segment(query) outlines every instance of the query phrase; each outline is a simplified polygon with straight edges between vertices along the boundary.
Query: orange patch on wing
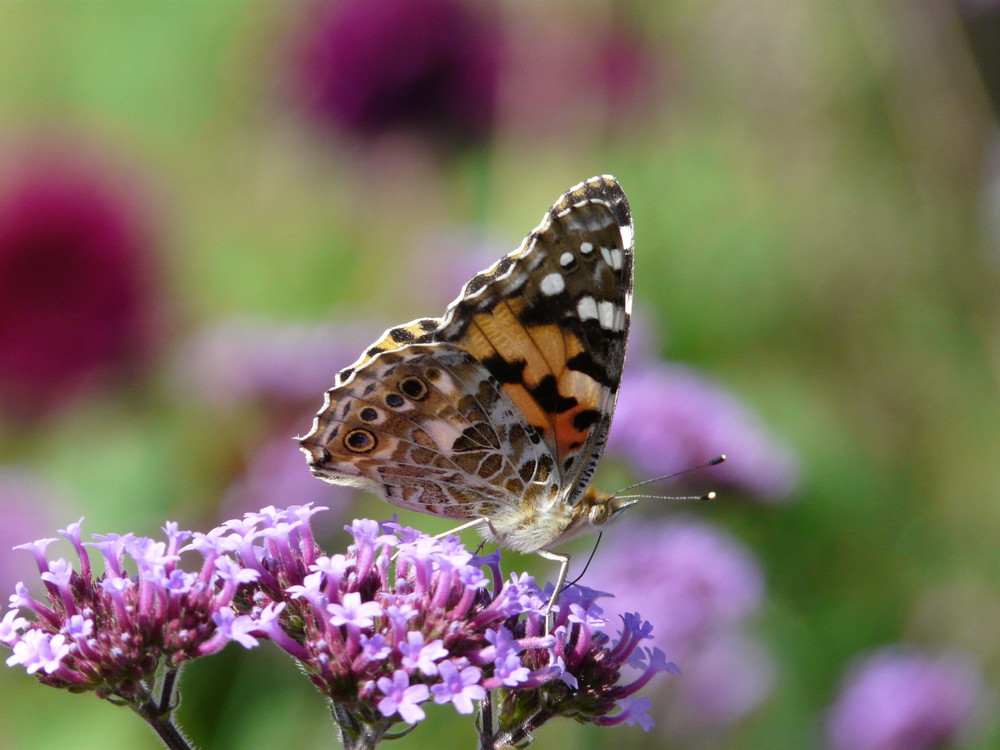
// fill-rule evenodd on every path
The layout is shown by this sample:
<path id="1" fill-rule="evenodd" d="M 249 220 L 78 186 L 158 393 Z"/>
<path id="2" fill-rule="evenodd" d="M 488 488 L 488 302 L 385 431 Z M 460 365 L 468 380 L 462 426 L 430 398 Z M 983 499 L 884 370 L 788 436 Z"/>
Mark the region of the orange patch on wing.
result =
<path id="1" fill-rule="evenodd" d="M 537 386 L 545 376 L 551 374 L 558 377 L 565 369 L 565 363 L 585 349 L 578 338 L 554 324 L 525 327 L 519 319 L 524 307 L 524 301 L 514 299 L 494 307 L 491 311 L 474 316 L 464 346 L 475 357 L 485 359 L 496 354 L 510 362 L 525 361 L 523 380 L 528 387 Z"/>
<path id="2" fill-rule="evenodd" d="M 518 408 L 523 414 L 528 422 L 540 430 L 549 430 L 550 415 L 545 413 L 523 385 L 515 383 L 513 384 L 504 384 L 503 387 Z"/>
<path id="3" fill-rule="evenodd" d="M 588 438 L 593 428 L 594 422 L 581 429 L 574 424 L 576 417 L 581 413 L 598 409 L 596 398 L 588 398 L 588 394 L 573 393 L 579 401 L 578 405 L 558 415 L 555 421 L 555 428 L 556 432 L 554 440 L 558 454 L 561 458 L 578 451 Z M 600 388 L 596 383 L 586 376 L 576 373 L 587 379 L 597 388 Z M 596 397 L 596 391 L 591 396 Z"/>

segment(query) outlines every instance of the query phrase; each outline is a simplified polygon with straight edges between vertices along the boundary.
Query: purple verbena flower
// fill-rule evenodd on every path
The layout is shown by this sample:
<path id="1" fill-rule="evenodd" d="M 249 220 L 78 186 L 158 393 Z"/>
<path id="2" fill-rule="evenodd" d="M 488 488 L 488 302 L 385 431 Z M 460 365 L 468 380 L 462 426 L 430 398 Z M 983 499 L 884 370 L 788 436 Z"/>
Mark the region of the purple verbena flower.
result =
<path id="1" fill-rule="evenodd" d="M 934 750 L 959 741 L 976 728 L 978 710 L 985 691 L 979 671 L 968 658 L 957 656 L 929 656 L 911 648 L 884 648 L 854 664 L 846 676 L 840 694 L 830 710 L 827 728 L 828 745 L 834 750 Z"/>
<path id="2" fill-rule="evenodd" d="M 418 670 L 426 675 L 434 675 L 438 673 L 437 661 L 448 656 L 449 652 L 443 646 L 443 641 L 438 639 L 425 644 L 423 632 L 412 631 L 407 634 L 407 642 L 400 642 L 398 646 L 399 650 L 402 655 L 402 663 L 405 668 Z"/>
<path id="3" fill-rule="evenodd" d="M 367 628 L 372 626 L 375 618 L 383 613 L 382 608 L 378 603 L 371 601 L 361 603 L 361 594 L 357 592 L 351 592 L 344 595 L 342 604 L 332 603 L 327 606 L 330 623 L 335 626 L 348 625 L 360 628 Z"/>
<path id="4" fill-rule="evenodd" d="M 249 633 L 260 626 L 246 615 L 236 615 L 229 605 L 258 573 L 240 569 L 229 557 L 224 565 L 218 554 L 202 552 L 206 559 L 200 572 L 192 573 L 180 569 L 177 545 L 188 535 L 169 524 L 167 543 L 133 535 L 100 537 L 96 543 L 81 543 L 78 523 L 63 532 L 73 543 L 81 560 L 81 571 L 75 571 L 67 560 L 38 558 L 46 601 L 33 600 L 20 583 L 10 603 L 18 609 L 7 613 L 0 628 L 0 641 L 14 650 L 7 665 L 20 665 L 48 685 L 80 691 L 88 690 L 107 698 L 137 706 L 150 699 L 148 689 L 160 667 L 175 669 L 184 662 L 221 649 L 231 639 L 249 648 L 257 643 Z M 86 546 L 104 554 L 106 573 L 97 579 L 92 575 Z M 15 613 L 22 609 L 35 616 L 32 621 Z M 133 575 L 126 572 L 129 561 L 136 571 Z"/>
<path id="5" fill-rule="evenodd" d="M 459 713 L 466 714 L 471 714 L 473 710 L 472 700 L 482 700 L 486 694 L 486 689 L 479 683 L 483 672 L 475 666 L 467 666 L 460 669 L 451 661 L 442 661 L 439 667 L 441 682 L 431 686 L 431 690 L 435 703 L 442 704 L 451 702 Z"/>
<path id="6" fill-rule="evenodd" d="M 266 537 L 273 550 L 254 547 L 261 573 L 254 598 L 240 600 L 248 613 L 260 620 L 257 635 L 269 637 L 296 659 L 318 689 L 331 700 L 342 731 L 349 734 L 364 726 L 372 737 L 380 737 L 396 722 L 417 723 L 424 715 L 418 704 L 432 696 L 437 703 L 451 703 L 461 714 L 473 711 L 473 703 L 496 691 L 497 738 L 517 735 L 526 716 L 532 716 L 532 727 L 561 714 L 588 721 L 623 714 L 621 701 L 643 687 L 657 672 L 670 670 L 661 653 L 639 647 L 649 636 L 649 625 L 636 616 L 627 617 L 617 642 L 599 629 L 605 622 L 595 601 L 602 594 L 577 587 L 564 591 L 556 608 L 553 635 L 547 635 L 543 612 L 548 598 L 528 576 L 502 576 L 499 554 L 476 558 L 453 537 L 437 539 L 390 522 L 382 524 L 362 519 L 346 527 L 354 538 L 345 555 L 326 556 L 309 541 L 308 520 L 289 526 L 288 538 L 283 538 L 273 513 L 256 515 L 255 524 L 269 523 L 275 532 Z M 639 674 L 626 682 L 621 679 L 623 665 L 635 662 L 637 652 L 644 653 Z M 244 527 L 241 534 L 251 538 L 255 532 Z"/>
<path id="7" fill-rule="evenodd" d="M 386 696 L 377 702 L 378 708 L 384 717 L 391 717 L 397 713 L 407 723 L 414 724 L 425 718 L 425 713 L 418 704 L 429 699 L 428 687 L 424 684 L 410 684 L 410 678 L 405 670 L 396 670 L 391 677 L 383 677 L 378 680 L 378 688 Z"/>

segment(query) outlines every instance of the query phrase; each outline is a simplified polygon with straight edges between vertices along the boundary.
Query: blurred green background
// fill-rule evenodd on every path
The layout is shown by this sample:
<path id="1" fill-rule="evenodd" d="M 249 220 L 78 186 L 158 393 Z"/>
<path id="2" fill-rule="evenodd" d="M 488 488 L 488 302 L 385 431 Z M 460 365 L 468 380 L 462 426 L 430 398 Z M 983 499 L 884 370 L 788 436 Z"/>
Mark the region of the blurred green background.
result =
<path id="1" fill-rule="evenodd" d="M 511 0 L 488 6 L 506 39 L 492 130 L 457 136 L 439 122 L 360 136 L 300 106 L 294 58 L 315 10 L 311 4 L 268 2 L 7 2 L 0 5 L 0 161 L 20 159 L 42 141 L 77 150 L 128 182 L 150 232 L 148 342 L 137 363 L 69 401 L 9 415 L 0 424 L 0 461 L 38 472 L 62 497 L 41 537 L 85 514 L 87 532 L 154 532 L 166 518 L 205 531 L 224 517 L 220 501 L 268 439 L 304 432 L 322 397 L 290 407 L 269 395 L 232 402 L 201 389 L 190 346 L 202 332 L 237 318 L 275 327 L 331 323 L 350 332 L 342 351 L 300 352 L 286 370 L 328 383 L 385 325 L 439 312 L 461 282 L 443 282 L 443 297 L 432 288 L 465 246 L 471 266 L 513 248 L 564 189 L 596 173 L 614 173 L 629 194 L 637 231 L 636 304 L 660 326 L 655 352 L 711 374 L 741 398 L 800 457 L 802 478 L 791 499 L 778 505 L 722 499 L 691 511 L 733 533 L 759 557 L 767 584 L 767 602 L 753 627 L 775 657 L 774 687 L 759 708 L 704 746 L 741 749 L 822 747 L 822 719 L 852 658 L 873 648 L 900 642 L 970 653 L 995 689 L 1000 668 L 1000 295 L 1000 150 L 991 100 L 1000 6 L 985 2 L 830 0 L 527 3 Z M 275 649 L 240 654 L 233 648 L 188 668 L 180 719 L 202 748 L 335 747 L 321 699 Z M 155 748 L 158 744 L 138 720 L 102 701 L 43 688 L 17 669 L 0 671 L 0 748 Z M 540 730 L 537 747 L 659 746 L 637 728 L 598 729 L 562 720 Z M 398 748 L 471 746 L 470 722 L 430 707 L 429 720 Z M 988 722 L 963 748 L 1000 747 L 1000 729 Z M 389 507 L 367 497 L 341 513 L 385 518 Z M 406 513 L 406 521 L 435 532 L 444 525 Z"/>

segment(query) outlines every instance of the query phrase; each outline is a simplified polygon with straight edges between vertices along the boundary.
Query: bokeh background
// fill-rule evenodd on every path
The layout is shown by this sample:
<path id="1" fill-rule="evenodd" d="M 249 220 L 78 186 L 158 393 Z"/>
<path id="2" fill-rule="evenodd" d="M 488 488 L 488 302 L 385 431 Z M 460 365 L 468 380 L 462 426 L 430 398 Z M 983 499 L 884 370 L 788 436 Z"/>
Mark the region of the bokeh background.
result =
<path id="1" fill-rule="evenodd" d="M 597 484 L 611 489 L 727 453 L 731 462 L 652 489 L 665 494 L 718 489 L 714 504 L 650 500 L 604 539 L 583 583 L 620 594 L 607 608 L 640 609 L 684 673 L 647 690 L 657 728 L 600 728 L 556 721 L 538 731 L 537 747 L 814 748 L 892 750 L 1000 747 L 996 711 L 1000 661 L 1000 278 L 1000 3 L 993 0 L 714 0 L 649 3 L 602 0 L 369 0 L 135 3 L 94 1 L 0 3 L 0 577 L 6 592 L 22 579 L 37 587 L 29 554 L 6 550 L 86 516 L 85 531 L 154 534 L 167 518 L 201 531 L 250 508 L 314 501 L 327 504 L 326 543 L 331 552 L 347 543 L 338 528 L 353 516 L 388 517 L 389 506 L 312 480 L 291 436 L 305 432 L 332 378 L 389 324 L 441 312 L 467 276 L 513 248 L 564 190 L 593 174 L 614 173 L 629 194 L 637 228 L 636 328 L 615 431 Z M 203 748 L 326 748 L 335 746 L 322 701 L 278 650 L 230 648 L 184 673 L 181 721 Z M 0 748 L 155 748 L 158 744 L 137 719 L 105 702 L 43 688 L 19 669 L 0 670 Z M 431 706 L 428 720 L 396 748 L 471 746 L 471 720 Z M 506 564 L 552 575 L 539 561 L 509 555 Z M 570 544 L 578 571 L 594 541 Z M 433 519 L 401 514 L 429 532 L 445 528 Z"/>

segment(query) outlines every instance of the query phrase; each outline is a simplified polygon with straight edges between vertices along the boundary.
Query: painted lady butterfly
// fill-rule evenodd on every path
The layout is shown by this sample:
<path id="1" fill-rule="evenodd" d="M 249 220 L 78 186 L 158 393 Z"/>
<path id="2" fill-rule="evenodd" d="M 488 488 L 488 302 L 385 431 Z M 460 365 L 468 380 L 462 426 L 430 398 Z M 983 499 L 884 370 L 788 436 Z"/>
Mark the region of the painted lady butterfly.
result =
<path id="1" fill-rule="evenodd" d="M 633 225 L 626 196 L 614 177 L 602 176 L 589 179 L 563 194 L 518 249 L 469 280 L 442 318 L 419 319 L 385 332 L 355 363 L 339 372 L 309 433 L 300 440 L 313 474 L 332 483 L 353 485 L 373 491 L 395 506 L 465 521 L 499 544 L 521 552 L 535 552 L 562 563 L 556 592 L 564 579 L 568 557 L 549 549 L 588 527 L 601 526 L 636 501 L 597 492 L 589 484 L 605 445 L 617 397 L 625 355 L 633 284 Z"/>

